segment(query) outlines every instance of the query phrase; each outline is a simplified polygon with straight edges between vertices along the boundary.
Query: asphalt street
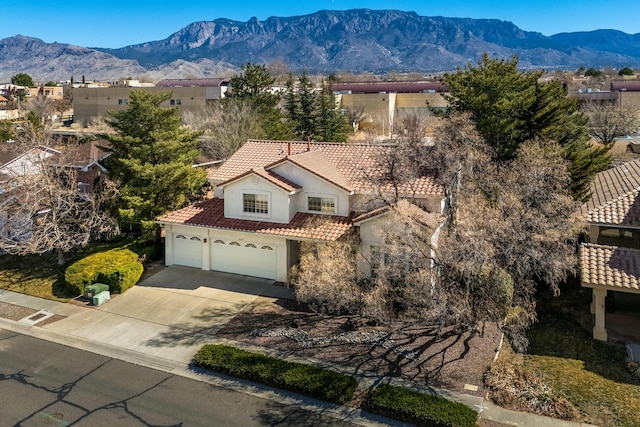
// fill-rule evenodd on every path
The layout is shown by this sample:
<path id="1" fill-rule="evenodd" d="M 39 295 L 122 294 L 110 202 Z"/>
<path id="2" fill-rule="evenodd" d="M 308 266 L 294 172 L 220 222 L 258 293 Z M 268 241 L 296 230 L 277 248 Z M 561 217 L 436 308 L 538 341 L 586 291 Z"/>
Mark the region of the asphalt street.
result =
<path id="1" fill-rule="evenodd" d="M 0 425 L 5 426 L 182 426 L 354 426 L 321 411 L 309 411 L 294 405 L 284 405 L 272 399 L 266 399 L 145 367 L 8 331 L 0 330 Z"/>

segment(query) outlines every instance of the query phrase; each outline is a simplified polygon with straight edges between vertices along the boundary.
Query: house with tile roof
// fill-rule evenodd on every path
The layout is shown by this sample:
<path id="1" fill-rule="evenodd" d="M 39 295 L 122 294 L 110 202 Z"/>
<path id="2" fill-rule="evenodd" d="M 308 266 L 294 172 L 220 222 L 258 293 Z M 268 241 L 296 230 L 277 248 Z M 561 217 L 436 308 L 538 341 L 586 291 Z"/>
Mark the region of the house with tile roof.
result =
<path id="1" fill-rule="evenodd" d="M 443 190 L 430 176 L 420 176 L 396 186 L 384 179 L 386 172 L 380 160 L 385 151 L 396 149 L 392 144 L 354 144 L 250 140 L 218 168 L 209 173 L 209 181 L 214 187 L 213 198 L 161 216 L 158 220 L 165 233 L 165 261 L 168 266 L 173 264 L 261 277 L 287 282 L 290 268 L 299 261 L 301 241 L 336 241 L 352 233 L 360 234 L 361 252 L 367 257 L 373 252 L 383 258 L 375 231 L 385 220 L 389 211 L 378 197 L 386 192 L 396 194 L 412 203 L 424 228 L 432 234 L 442 222 Z M 360 268 L 363 275 L 371 274 L 370 268 L 364 263 Z"/>
<path id="2" fill-rule="evenodd" d="M 581 286 L 592 289 L 592 298 L 591 311 L 594 316 L 593 338 L 600 340 L 607 341 L 605 300 L 607 296 L 612 297 L 614 293 L 640 294 L 640 158 L 597 174 L 591 185 L 591 198 L 581 206 L 581 215 L 588 223 L 588 242 L 580 245 L 580 256 Z"/>

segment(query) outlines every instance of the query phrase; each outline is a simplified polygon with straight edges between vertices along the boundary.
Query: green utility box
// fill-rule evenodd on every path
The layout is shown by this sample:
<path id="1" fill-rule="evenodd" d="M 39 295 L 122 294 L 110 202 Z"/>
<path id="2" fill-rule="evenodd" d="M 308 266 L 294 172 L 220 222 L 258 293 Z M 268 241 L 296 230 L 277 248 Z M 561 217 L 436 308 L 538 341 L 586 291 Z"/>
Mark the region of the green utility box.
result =
<path id="1" fill-rule="evenodd" d="M 108 291 L 104 291 L 100 292 L 94 296 L 93 297 L 92 301 L 94 306 L 99 306 L 110 300 L 110 292 L 107 290 Z"/>
<path id="2" fill-rule="evenodd" d="M 98 294 L 105 291 L 109 292 L 109 286 L 106 284 L 98 283 L 94 283 L 94 284 L 86 286 L 85 288 L 85 292 L 84 296 L 87 298 L 91 299 Z"/>

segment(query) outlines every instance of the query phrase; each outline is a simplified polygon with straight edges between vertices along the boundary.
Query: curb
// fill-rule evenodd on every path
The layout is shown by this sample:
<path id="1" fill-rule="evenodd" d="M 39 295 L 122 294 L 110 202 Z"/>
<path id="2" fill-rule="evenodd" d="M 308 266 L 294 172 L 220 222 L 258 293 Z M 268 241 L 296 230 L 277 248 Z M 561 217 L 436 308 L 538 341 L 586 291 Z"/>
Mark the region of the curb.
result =
<path id="1" fill-rule="evenodd" d="M 408 424 L 364 411 L 360 409 L 334 404 L 283 390 L 272 388 L 240 379 L 193 367 L 189 364 L 148 355 L 143 353 L 89 340 L 82 338 L 70 337 L 64 334 L 39 327 L 16 321 L 0 318 L 0 328 L 9 331 L 85 351 L 194 380 L 204 382 L 219 387 L 287 405 L 294 406 L 310 411 L 317 411 L 342 421 L 346 421 L 364 427 L 378 427 L 387 426 L 408 427 Z"/>

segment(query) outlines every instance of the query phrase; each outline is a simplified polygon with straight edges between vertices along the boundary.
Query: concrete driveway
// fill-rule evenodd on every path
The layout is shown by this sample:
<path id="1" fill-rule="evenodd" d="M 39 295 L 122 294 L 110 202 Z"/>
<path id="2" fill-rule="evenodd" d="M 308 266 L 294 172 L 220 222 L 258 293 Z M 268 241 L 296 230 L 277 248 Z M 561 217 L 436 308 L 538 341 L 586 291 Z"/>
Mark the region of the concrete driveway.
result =
<path id="1" fill-rule="evenodd" d="M 272 298 L 268 303 L 273 303 L 280 298 L 293 299 L 293 294 L 288 288 L 277 286 L 270 280 L 170 265 L 141 283 L 99 307 L 79 310 L 65 319 L 43 326 L 47 329 L 83 339 L 87 339 L 127 350 L 179 362 L 188 362 L 200 347 L 210 341 L 217 330 L 260 296 Z"/>

